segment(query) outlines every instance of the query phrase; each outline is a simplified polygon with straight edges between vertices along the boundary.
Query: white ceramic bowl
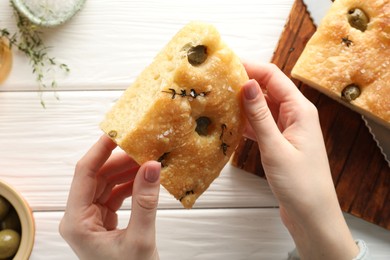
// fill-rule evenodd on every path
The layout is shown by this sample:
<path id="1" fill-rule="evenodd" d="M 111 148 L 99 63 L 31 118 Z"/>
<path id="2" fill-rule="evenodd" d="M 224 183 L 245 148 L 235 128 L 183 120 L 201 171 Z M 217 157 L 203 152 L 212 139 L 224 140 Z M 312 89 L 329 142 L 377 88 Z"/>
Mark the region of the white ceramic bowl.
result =
<path id="1" fill-rule="evenodd" d="M 21 237 L 20 244 L 18 250 L 13 259 L 14 260 L 24 260 L 29 259 L 33 248 L 35 236 L 35 224 L 32 212 L 28 204 L 22 196 L 21 194 L 8 184 L 0 180 L 0 195 L 6 199 L 15 209 L 19 217 L 20 222 L 21 226 Z"/>
<path id="2" fill-rule="evenodd" d="M 83 6 L 86 0 L 11 0 L 16 9 L 24 16 L 28 18 L 31 22 L 39 26 L 48 27 L 52 27 L 57 26 L 64 23 L 74 16 Z"/>

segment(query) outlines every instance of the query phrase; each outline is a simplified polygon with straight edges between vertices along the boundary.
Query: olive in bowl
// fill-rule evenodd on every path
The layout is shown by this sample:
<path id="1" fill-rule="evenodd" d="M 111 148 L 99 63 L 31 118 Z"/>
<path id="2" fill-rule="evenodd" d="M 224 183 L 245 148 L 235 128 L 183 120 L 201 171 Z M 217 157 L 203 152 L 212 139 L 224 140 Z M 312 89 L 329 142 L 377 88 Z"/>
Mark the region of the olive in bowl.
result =
<path id="1" fill-rule="evenodd" d="M 35 225 L 31 209 L 20 193 L 19 193 L 12 187 L 8 184 L 0 180 L 0 259 L 29 259 L 34 244 L 35 232 Z"/>

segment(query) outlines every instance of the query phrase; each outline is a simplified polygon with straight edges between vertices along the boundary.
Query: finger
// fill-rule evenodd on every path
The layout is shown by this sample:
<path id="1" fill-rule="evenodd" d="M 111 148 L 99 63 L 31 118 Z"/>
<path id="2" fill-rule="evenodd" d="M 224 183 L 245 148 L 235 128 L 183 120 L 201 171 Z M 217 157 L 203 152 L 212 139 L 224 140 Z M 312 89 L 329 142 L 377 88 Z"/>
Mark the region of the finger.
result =
<path id="1" fill-rule="evenodd" d="M 118 216 L 116 212 L 117 211 L 112 211 L 108 209 L 106 213 L 105 221 L 104 221 L 103 225 L 105 229 L 109 231 L 111 230 L 115 230 L 117 228 L 118 224 Z"/>
<path id="2" fill-rule="evenodd" d="M 155 221 L 159 195 L 160 184 L 159 180 L 161 167 L 160 163 L 154 161 L 150 161 L 142 165 L 135 179 L 133 188 L 131 216 L 128 229 L 128 235 L 137 234 L 142 234 L 144 239 L 155 241 Z"/>
<path id="3" fill-rule="evenodd" d="M 137 166 L 139 165 L 129 156 L 125 153 L 123 152 L 119 152 L 121 153 L 114 153 L 101 168 L 99 171 L 98 175 L 107 178 L 116 174 L 121 173 Z"/>
<path id="4" fill-rule="evenodd" d="M 117 186 L 112 190 L 112 191 L 109 198 L 105 204 L 107 208 L 114 212 L 118 210 L 122 205 L 125 199 L 129 198 L 132 194 L 133 193 L 133 189 L 134 181 L 130 181 Z"/>
<path id="5" fill-rule="evenodd" d="M 103 196 L 103 192 L 106 192 L 107 188 L 109 184 L 114 182 L 119 176 L 124 174 L 124 172 L 128 172 L 137 171 L 139 167 L 137 163 L 125 153 L 114 153 L 101 168 L 97 174 L 98 180 L 95 196 L 95 200 Z"/>
<path id="6" fill-rule="evenodd" d="M 280 104 L 281 103 L 289 101 L 293 101 L 300 100 L 303 96 L 301 93 L 291 80 L 275 65 L 271 63 L 267 64 L 257 63 L 245 63 L 244 65 L 248 75 L 250 79 L 255 79 L 259 83 L 261 87 L 267 89 L 267 95 L 275 102 Z"/>
<path id="7" fill-rule="evenodd" d="M 284 139 L 275 122 L 271 112 L 268 107 L 267 103 L 258 83 L 254 80 L 249 80 L 242 88 L 242 95 L 244 111 L 246 115 L 247 119 L 253 130 L 260 148 L 261 150 L 266 149 L 275 149 L 277 144 L 278 144 Z"/>
<path id="8" fill-rule="evenodd" d="M 134 168 L 116 175 L 111 177 L 105 184 L 104 186 L 104 190 L 102 190 L 100 196 L 95 199 L 97 203 L 103 204 L 107 203 L 107 199 L 108 200 L 113 196 L 112 194 L 115 189 L 116 186 L 125 183 L 129 182 L 133 182 L 136 176 L 137 172 L 139 168 Z"/>
<path id="9" fill-rule="evenodd" d="M 273 117 L 275 122 L 278 122 L 279 111 L 279 107 L 278 105 L 273 103 L 267 96 L 268 95 L 264 95 L 267 102 L 267 105 Z M 256 141 L 256 134 L 248 120 L 245 120 L 245 124 L 244 131 L 243 135 L 247 138 Z M 280 128 L 279 129 L 280 131 Z"/>
<path id="10" fill-rule="evenodd" d="M 102 165 L 104 164 L 111 154 L 112 150 L 116 147 L 116 144 L 110 139 L 104 135 L 91 148 L 76 165 L 75 173 L 74 175 L 69 194 L 68 202 L 68 206 L 75 210 L 79 210 L 80 208 L 89 206 L 93 202 L 96 190 L 97 184 L 97 180 L 96 175 Z"/>
<path id="11" fill-rule="evenodd" d="M 295 85 L 276 65 L 272 64 L 250 63 L 245 63 L 247 73 L 267 89 L 267 99 L 268 105 L 278 124 L 279 129 L 285 134 L 286 134 L 285 130 L 294 124 L 300 123 L 300 127 L 308 128 L 312 127 L 311 120 L 317 118 L 317 112 L 313 105 L 299 90 Z"/>
<path id="12" fill-rule="evenodd" d="M 245 120 L 245 125 L 244 129 L 243 136 L 252 140 L 255 141 L 257 140 L 255 131 L 253 129 L 251 125 L 248 121 L 249 120 Z"/>
<path id="13" fill-rule="evenodd" d="M 98 201 L 100 204 L 105 206 L 107 210 L 107 214 L 104 223 L 105 228 L 108 230 L 112 230 L 116 228 L 118 223 L 117 220 L 117 216 L 116 212 L 120 209 L 124 201 L 132 195 L 133 190 L 133 186 L 135 173 L 131 180 L 128 181 L 115 186 L 107 195 L 107 198 L 102 198 L 99 200 L 107 200 L 103 202 Z"/>

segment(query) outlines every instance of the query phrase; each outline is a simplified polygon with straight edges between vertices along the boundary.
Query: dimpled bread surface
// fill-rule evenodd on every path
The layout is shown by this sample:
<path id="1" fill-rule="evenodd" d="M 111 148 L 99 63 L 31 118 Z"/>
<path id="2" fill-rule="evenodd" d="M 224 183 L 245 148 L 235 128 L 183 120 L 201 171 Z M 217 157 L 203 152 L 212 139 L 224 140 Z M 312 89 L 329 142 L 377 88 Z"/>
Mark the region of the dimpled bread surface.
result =
<path id="1" fill-rule="evenodd" d="M 162 165 L 160 183 L 186 208 L 191 208 L 197 199 L 219 175 L 237 146 L 242 135 L 244 122 L 240 102 L 239 89 L 249 79 L 239 58 L 222 42 L 219 33 L 213 25 L 197 22 L 191 22 L 178 32 L 118 100 L 107 114 L 101 125 L 102 130 L 106 133 L 128 154 L 139 164 L 152 160 L 160 161 Z M 196 58 L 194 63 L 190 61 L 192 51 L 201 49 L 206 53 L 205 60 Z"/>
<path id="2" fill-rule="evenodd" d="M 313 87 L 360 113 L 372 119 L 390 129 L 390 72 L 389 68 L 390 62 L 390 0 L 359 1 L 355 0 L 336 0 L 322 21 L 313 37 L 310 39 L 292 71 L 292 76 Z M 348 18 L 360 11 L 364 13 L 367 19 L 366 28 L 354 25 Z M 352 98 L 343 96 L 343 90 L 350 85 L 358 86 L 361 95 Z"/>

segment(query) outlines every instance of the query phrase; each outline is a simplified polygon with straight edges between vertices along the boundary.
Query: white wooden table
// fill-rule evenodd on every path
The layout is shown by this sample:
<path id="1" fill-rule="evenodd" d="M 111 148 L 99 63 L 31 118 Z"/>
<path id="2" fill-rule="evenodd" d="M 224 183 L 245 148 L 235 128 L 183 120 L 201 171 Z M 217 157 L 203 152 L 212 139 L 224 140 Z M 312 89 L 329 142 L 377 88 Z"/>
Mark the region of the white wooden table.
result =
<path id="1" fill-rule="evenodd" d="M 21 53 L 14 51 L 14 66 L 8 79 L 0 88 L 0 177 L 14 186 L 23 194 L 33 210 L 36 223 L 36 239 L 31 259 L 78 259 L 58 233 L 58 225 L 64 210 L 75 163 L 98 138 L 102 133 L 98 127 L 103 115 L 140 72 L 179 29 L 191 20 L 201 20 L 216 25 L 224 39 L 241 58 L 268 62 L 271 57 L 291 8 L 293 0 L 275 0 L 271 1 L 249 0 L 232 1 L 174 0 L 159 1 L 155 0 L 132 1 L 126 0 L 109 1 L 101 0 L 88 0 L 81 12 L 68 23 L 58 28 L 45 30 L 44 39 L 46 44 L 54 47 L 48 51 L 60 62 L 66 63 L 71 69 L 70 75 L 56 74 L 57 87 L 58 101 L 50 88 L 42 95 L 47 109 L 41 107 L 36 84 L 27 60 Z M 286 259 L 287 252 L 294 248 L 293 241 L 279 219 L 278 206 L 265 180 L 227 165 L 217 179 L 198 201 L 192 210 L 185 209 L 162 188 L 157 219 L 157 241 L 161 259 Z M 390 232 L 348 215 L 346 217 L 355 237 L 366 240 L 375 259 L 390 259 Z M 16 27 L 8 1 L 2 0 L 0 4 L 0 26 L 15 31 Z M 121 226 L 125 225 L 130 214 L 130 202 L 126 202 L 119 213 Z"/>

